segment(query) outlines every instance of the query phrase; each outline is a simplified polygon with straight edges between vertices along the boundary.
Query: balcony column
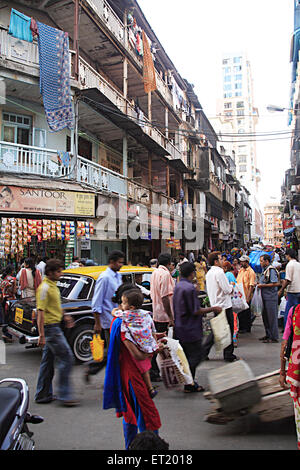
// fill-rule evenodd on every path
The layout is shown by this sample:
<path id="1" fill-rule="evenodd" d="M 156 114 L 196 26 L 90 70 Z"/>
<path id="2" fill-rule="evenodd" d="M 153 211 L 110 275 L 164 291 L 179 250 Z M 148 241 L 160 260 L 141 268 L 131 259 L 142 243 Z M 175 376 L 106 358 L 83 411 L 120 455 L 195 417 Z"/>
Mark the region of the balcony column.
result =
<path id="1" fill-rule="evenodd" d="M 123 95 L 126 100 L 127 100 L 128 92 L 128 60 L 125 56 L 123 63 Z"/>
<path id="2" fill-rule="evenodd" d="M 151 124 L 152 121 L 152 96 L 151 92 L 148 92 L 148 119 Z"/>
<path id="3" fill-rule="evenodd" d="M 74 40 L 75 58 L 74 71 L 75 75 L 75 79 L 78 80 L 79 78 L 79 35 L 78 31 L 79 27 L 79 0 L 75 0 L 74 13 Z"/>
<path id="4" fill-rule="evenodd" d="M 126 132 L 124 132 L 123 137 L 123 175 L 126 179 L 128 176 L 128 143 L 127 136 Z"/>
<path id="5" fill-rule="evenodd" d="M 169 128 L 168 130 L 169 126 L 169 114 L 168 109 L 169 108 L 165 107 L 165 135 L 168 140 L 169 136 Z"/>

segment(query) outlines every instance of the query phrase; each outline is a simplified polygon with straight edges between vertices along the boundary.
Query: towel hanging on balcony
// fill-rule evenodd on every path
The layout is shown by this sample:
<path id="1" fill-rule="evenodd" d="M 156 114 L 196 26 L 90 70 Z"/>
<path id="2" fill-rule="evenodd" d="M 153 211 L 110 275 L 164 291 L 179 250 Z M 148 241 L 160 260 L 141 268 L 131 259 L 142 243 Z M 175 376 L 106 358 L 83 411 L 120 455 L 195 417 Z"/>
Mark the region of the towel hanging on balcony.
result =
<path id="1" fill-rule="evenodd" d="M 52 131 L 59 131 L 65 128 L 73 128 L 74 123 L 70 83 L 70 72 L 69 41 L 68 34 L 37 21 L 39 35 L 38 37 L 40 72 L 40 91 L 43 97 L 44 106 L 47 120 L 49 126 Z"/>
<path id="2" fill-rule="evenodd" d="M 152 55 L 148 41 L 145 33 L 143 30 L 142 35 L 144 54 L 143 72 L 144 82 L 144 88 L 146 93 L 148 93 L 156 90 L 157 86 L 156 85 L 156 81 L 155 70 Z"/>
<path id="3" fill-rule="evenodd" d="M 30 31 L 31 18 L 27 16 L 12 8 L 11 13 L 9 28 L 9 34 L 16 38 L 30 42 L 32 42 L 33 38 L 31 30 Z"/>

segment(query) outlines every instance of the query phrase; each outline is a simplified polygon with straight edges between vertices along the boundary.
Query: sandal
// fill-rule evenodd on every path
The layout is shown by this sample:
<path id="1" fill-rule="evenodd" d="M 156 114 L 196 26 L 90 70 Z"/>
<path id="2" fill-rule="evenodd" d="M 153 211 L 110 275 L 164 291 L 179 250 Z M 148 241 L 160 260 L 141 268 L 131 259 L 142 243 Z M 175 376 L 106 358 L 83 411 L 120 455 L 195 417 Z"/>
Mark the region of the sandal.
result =
<path id="1" fill-rule="evenodd" d="M 199 392 L 203 392 L 206 390 L 201 386 L 197 384 L 199 383 L 194 382 L 194 384 L 186 385 L 184 387 L 184 393 L 192 393 Z"/>

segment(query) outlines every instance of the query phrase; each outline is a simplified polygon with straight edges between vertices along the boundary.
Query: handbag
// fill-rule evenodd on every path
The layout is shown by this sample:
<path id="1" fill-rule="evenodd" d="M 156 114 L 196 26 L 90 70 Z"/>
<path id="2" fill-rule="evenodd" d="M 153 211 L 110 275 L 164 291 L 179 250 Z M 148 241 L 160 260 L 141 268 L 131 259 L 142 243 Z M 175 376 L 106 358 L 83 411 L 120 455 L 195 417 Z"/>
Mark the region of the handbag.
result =
<path id="1" fill-rule="evenodd" d="M 217 353 L 221 352 L 228 346 L 232 343 L 232 339 L 230 327 L 227 320 L 226 314 L 224 308 L 221 313 L 214 318 L 210 320 L 211 326 L 213 332 L 214 338 L 214 345 Z"/>
<path id="2" fill-rule="evenodd" d="M 182 385 L 188 385 L 193 383 L 193 379 L 190 370 L 189 365 L 183 350 L 178 340 L 167 338 L 167 343 L 163 350 L 159 352 L 156 359 L 161 375 L 164 385 L 169 389 L 176 388 Z"/>
<path id="3" fill-rule="evenodd" d="M 100 335 L 96 334 L 93 335 L 93 339 L 94 340 L 90 341 L 90 346 L 94 361 L 96 362 L 100 362 L 103 360 L 104 354 L 104 340 L 102 340 Z"/>
<path id="4" fill-rule="evenodd" d="M 231 300 L 232 300 L 232 308 L 235 313 L 239 313 L 240 312 L 248 309 L 249 305 L 247 304 L 243 286 L 243 284 L 235 284 L 234 287 Z"/>

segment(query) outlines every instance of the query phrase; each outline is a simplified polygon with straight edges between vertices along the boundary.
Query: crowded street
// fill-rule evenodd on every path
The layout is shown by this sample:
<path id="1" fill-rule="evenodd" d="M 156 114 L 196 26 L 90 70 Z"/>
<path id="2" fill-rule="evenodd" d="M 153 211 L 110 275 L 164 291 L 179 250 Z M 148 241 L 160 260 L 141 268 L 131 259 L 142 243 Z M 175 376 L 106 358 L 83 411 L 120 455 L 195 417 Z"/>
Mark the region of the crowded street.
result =
<path id="1" fill-rule="evenodd" d="M 24 378 L 30 386 L 30 409 L 32 413 L 41 414 L 46 421 L 32 429 L 35 433 L 36 449 L 45 450 L 120 450 L 124 449 L 121 426 L 113 411 L 103 411 L 102 406 L 104 368 L 96 377 L 92 377 L 88 385 L 83 380 L 84 367 L 80 366 L 74 367 L 73 374 L 76 391 L 81 400 L 81 406 L 73 409 L 63 409 L 55 402 L 45 405 L 34 404 L 34 395 L 41 355 L 39 349 L 25 350 L 23 346 L 15 343 L 7 346 L 7 366 L 1 366 L 1 379 L 12 375 Z M 269 450 L 275 447 L 279 450 L 295 450 L 295 427 L 293 417 L 268 423 L 261 423 L 256 415 L 242 417 L 236 421 L 225 425 L 218 425 L 205 422 L 205 417 L 210 411 L 211 404 L 201 395 L 186 396 L 182 391 L 168 391 L 159 383 L 159 394 L 155 399 L 163 424 L 160 434 L 169 443 L 171 451 L 182 450 Z M 258 337 L 263 334 L 262 320 L 255 322 L 252 335 L 241 339 L 239 347 L 235 350 L 247 362 L 256 376 L 279 369 L 280 346 L 258 344 Z M 211 360 L 203 362 L 198 369 L 197 375 L 206 389 L 208 369 L 222 366 L 222 359 L 212 351 Z"/>
<path id="2" fill-rule="evenodd" d="M 201 451 L 300 451 L 300 0 L 205 1 L 199 0 L 79 0 L 0 0 L 0 450 L 76 451 L 101 451 L 99 464 L 144 468 L 151 465 L 195 465 Z"/>

